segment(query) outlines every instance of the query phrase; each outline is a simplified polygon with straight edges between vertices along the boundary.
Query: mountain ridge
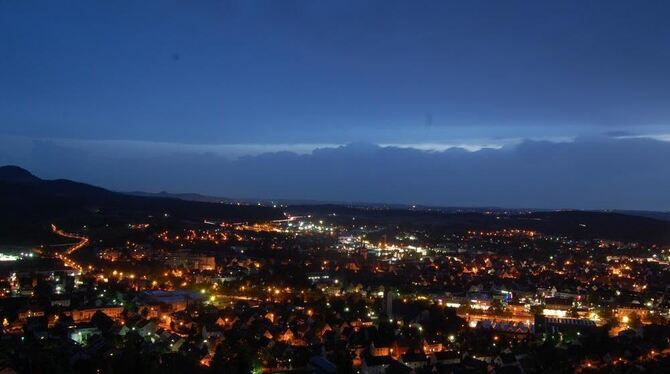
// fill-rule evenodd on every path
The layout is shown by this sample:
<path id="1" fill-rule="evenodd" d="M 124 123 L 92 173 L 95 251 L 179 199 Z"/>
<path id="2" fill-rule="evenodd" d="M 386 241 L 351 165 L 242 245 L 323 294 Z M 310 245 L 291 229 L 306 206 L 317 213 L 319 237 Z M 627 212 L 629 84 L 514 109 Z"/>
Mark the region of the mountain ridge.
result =
<path id="1" fill-rule="evenodd" d="M 339 204 L 296 204 L 284 206 L 280 209 L 254 204 L 238 204 L 234 202 L 207 202 L 186 200 L 165 192 L 157 196 L 142 196 L 112 191 L 96 186 L 64 179 L 42 180 L 28 171 L 15 166 L 0 167 L 0 207 L 9 214 L 0 215 L 0 240 L 10 240 L 14 237 L 29 237 L 48 230 L 49 223 L 57 222 L 74 227 L 91 222 L 106 223 L 112 221 L 126 223 L 141 222 L 150 216 L 165 216 L 178 220 L 196 222 L 207 220 L 232 222 L 257 221 L 284 218 L 284 212 L 294 215 L 315 215 L 349 226 L 354 219 L 357 223 L 417 225 L 426 225 L 445 232 L 474 229 L 491 230 L 510 228 L 531 229 L 548 234 L 567 235 L 577 238 L 598 238 L 641 242 L 651 244 L 670 244 L 670 222 L 653 217 L 631 215 L 615 211 L 590 211 L 568 210 L 553 211 L 507 210 L 491 210 L 435 208 L 383 205 Z M 181 197 L 211 198 L 204 195 L 182 193 Z"/>
<path id="2" fill-rule="evenodd" d="M 562 212 L 566 211 L 604 213 L 613 213 L 639 217 L 651 218 L 664 221 L 670 221 L 670 211 L 658 211 L 605 209 L 597 210 L 567 208 L 561 209 L 507 208 L 493 206 L 487 207 L 447 206 L 417 205 L 394 203 L 377 203 L 336 201 L 303 199 L 239 198 L 223 197 L 197 193 L 173 193 L 166 191 L 161 191 L 156 193 L 140 191 L 124 192 L 133 196 L 155 197 L 163 197 L 202 202 L 257 204 L 255 203 L 295 206 L 333 206 L 384 209 L 410 209 L 418 211 L 435 211 L 448 213 L 489 212 L 521 213 L 534 212 Z"/>
<path id="3" fill-rule="evenodd" d="M 38 178 L 28 171 L 15 166 L 0 167 L 0 207 L 8 214 L 0 215 L 0 239 L 23 238 L 33 235 L 38 236 L 54 221 L 74 226 L 97 220 L 113 219 L 127 223 L 144 219 L 148 216 L 166 215 L 179 220 L 201 221 L 205 219 L 224 221 L 253 221 L 282 218 L 283 214 L 278 210 L 266 207 L 250 206 L 242 206 L 189 201 L 172 198 L 134 196 L 112 191 L 99 187 L 65 179 L 46 180 Z"/>

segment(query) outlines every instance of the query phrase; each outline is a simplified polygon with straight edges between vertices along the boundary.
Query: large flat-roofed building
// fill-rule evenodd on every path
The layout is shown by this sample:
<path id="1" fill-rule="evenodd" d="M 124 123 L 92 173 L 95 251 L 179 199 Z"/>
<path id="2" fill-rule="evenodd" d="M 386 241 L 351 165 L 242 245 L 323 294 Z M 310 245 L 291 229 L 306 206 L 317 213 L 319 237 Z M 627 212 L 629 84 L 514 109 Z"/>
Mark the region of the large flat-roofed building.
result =
<path id="1" fill-rule="evenodd" d="M 539 334 L 544 333 L 550 333 L 563 332 L 573 330 L 581 331 L 588 330 L 592 330 L 596 328 L 596 323 L 589 319 L 571 318 L 564 318 L 550 317 L 542 315 L 536 315 L 535 318 L 534 332 Z"/>
<path id="2" fill-rule="evenodd" d="M 165 311 L 174 312 L 180 311 L 186 309 L 189 304 L 201 299 L 200 295 L 194 293 L 183 291 L 173 291 L 151 290 L 142 293 L 141 300 L 144 303 L 148 305 L 165 305 Z"/>
<path id="3" fill-rule="evenodd" d="M 185 268 L 191 270 L 197 270 L 202 271 L 215 270 L 216 266 L 215 256 L 196 253 L 189 250 L 184 250 L 173 254 L 168 255 L 166 259 L 166 263 L 173 268 Z"/>
<path id="4" fill-rule="evenodd" d="M 69 311 L 65 311 L 64 314 L 71 317 L 75 323 L 88 322 L 92 319 L 96 312 L 101 312 L 113 319 L 117 319 L 121 318 L 124 308 L 123 306 L 110 306 L 106 307 L 98 307 L 79 309 L 74 309 Z"/>

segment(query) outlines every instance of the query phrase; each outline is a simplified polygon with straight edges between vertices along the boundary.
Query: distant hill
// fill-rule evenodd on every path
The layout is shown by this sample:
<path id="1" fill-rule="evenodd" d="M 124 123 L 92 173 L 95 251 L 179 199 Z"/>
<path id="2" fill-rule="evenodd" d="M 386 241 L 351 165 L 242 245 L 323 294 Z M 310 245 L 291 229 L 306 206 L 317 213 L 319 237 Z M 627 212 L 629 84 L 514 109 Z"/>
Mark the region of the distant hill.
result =
<path id="1" fill-rule="evenodd" d="M 317 217 L 326 217 L 344 224 L 350 224 L 354 221 L 358 224 L 390 224 L 410 226 L 419 226 L 423 228 L 445 232 L 461 232 L 468 230 L 528 229 L 552 235 L 568 236 L 580 239 L 597 238 L 626 241 L 634 241 L 649 244 L 670 244 L 670 222 L 653 218 L 620 213 L 572 210 L 548 211 L 522 211 L 518 210 L 485 212 L 465 210 L 458 211 L 437 209 L 388 208 L 323 204 L 321 205 L 298 205 L 290 206 L 285 210 L 294 215 L 313 215 Z"/>
<path id="2" fill-rule="evenodd" d="M 141 196 L 162 196 L 194 201 L 255 203 L 260 202 L 266 205 L 272 203 L 285 205 L 288 212 L 295 215 L 306 215 L 311 214 L 349 225 L 355 217 L 356 222 L 376 224 L 422 225 L 431 226 L 437 230 L 460 232 L 471 229 L 487 230 L 492 229 L 519 228 L 530 229 L 549 234 L 570 236 L 577 238 L 599 238 L 647 243 L 670 244 L 670 212 L 630 211 L 605 211 L 514 209 L 494 207 L 445 207 L 415 206 L 399 204 L 385 204 L 328 202 L 308 200 L 266 199 L 235 199 L 195 194 L 178 194 L 163 192 L 157 194 L 132 192 Z"/>
<path id="3" fill-rule="evenodd" d="M 156 193 L 145 192 L 139 191 L 135 191 L 131 192 L 126 193 L 134 196 L 151 197 L 170 198 L 191 201 L 203 202 L 216 203 L 228 203 L 232 204 L 238 202 L 242 202 L 242 200 L 238 200 L 222 197 L 218 197 L 194 193 L 171 193 L 163 191 Z"/>
<path id="4" fill-rule="evenodd" d="M 633 215 L 651 218 L 667 221 L 670 221 L 670 212 L 648 211 L 641 211 L 619 210 L 615 210 L 612 212 L 619 213 L 629 215 Z"/>
<path id="5" fill-rule="evenodd" d="M 144 193 L 119 193 L 82 183 L 65 180 L 44 180 L 17 166 L 0 167 L 0 207 L 3 213 L 0 217 L 0 243 L 16 242 L 38 238 L 48 232 L 49 223 L 54 222 L 73 226 L 98 222 L 141 222 L 149 216 L 167 216 L 177 220 L 200 221 L 204 219 L 238 222 L 283 218 L 282 210 L 256 205 L 254 200 L 248 200 L 249 205 L 236 205 L 237 200 L 196 194 Z M 644 212 L 603 212 L 568 210 L 558 211 L 537 211 L 489 208 L 439 208 L 376 204 L 327 204 L 309 201 L 274 200 L 275 203 L 290 205 L 285 210 L 294 215 L 312 214 L 345 224 L 358 223 L 412 225 L 422 225 L 446 232 L 473 229 L 492 229 L 515 228 L 533 229 L 547 234 L 566 235 L 578 238 L 600 238 L 648 243 L 670 244 L 670 221 L 664 219 L 668 213 Z"/>
<path id="6" fill-rule="evenodd" d="M 627 241 L 636 241 L 649 244 L 670 244 L 670 221 L 636 215 L 610 212 L 575 211 L 556 211 L 554 212 L 537 212 L 514 217 L 519 222 L 527 222 L 529 227 L 542 232 L 553 234 L 566 234 L 578 238 L 600 238 Z"/>
<path id="7" fill-rule="evenodd" d="M 271 205 L 275 204 L 280 205 L 322 205 L 327 204 L 344 205 L 348 205 L 348 203 L 340 202 L 333 202 L 320 200 L 298 199 L 280 199 L 258 198 L 234 198 L 206 195 L 195 193 L 174 193 L 163 191 L 156 193 L 137 191 L 127 192 L 127 194 L 138 196 L 151 197 L 162 197 L 175 198 L 184 200 L 206 202 L 229 203 L 234 204 L 238 203 L 249 204 L 255 204 L 260 203 L 264 205 Z M 371 206 L 376 204 L 365 203 L 361 203 L 362 205 Z M 403 207 L 407 205 L 398 205 L 398 207 Z M 385 206 L 388 204 L 378 204 Z"/>
<path id="8" fill-rule="evenodd" d="M 284 217 L 280 210 L 264 207 L 198 202 L 172 198 L 134 196 L 110 191 L 99 187 L 62 179 L 54 180 L 43 180 L 33 175 L 28 171 L 16 166 L 0 166 L 0 207 L 2 211 L 0 218 L 0 242 L 9 242 L 41 235 L 49 224 L 54 221 L 79 225 L 94 220 L 110 219 L 123 220 L 130 222 L 140 220 L 150 215 L 165 215 L 179 219 L 200 221 L 204 219 L 232 221 L 250 221 Z"/>
<path id="9" fill-rule="evenodd" d="M 486 213 L 517 214 L 534 212 L 579 211 L 567 209 L 560 210 L 552 209 L 506 208 L 491 206 L 492 207 L 441 206 L 398 204 L 391 204 L 360 202 L 328 201 L 323 200 L 293 199 L 243 198 L 234 198 L 206 195 L 195 193 L 174 193 L 163 191 L 156 193 L 136 191 L 126 193 L 137 196 L 175 198 L 185 200 L 203 202 L 257 204 L 269 205 L 273 204 L 306 208 L 310 206 L 317 210 L 324 207 L 337 206 L 341 209 L 350 208 L 368 210 L 398 210 L 405 211 L 409 209 L 418 212 L 422 211 L 448 213 Z M 645 217 L 659 220 L 670 221 L 670 212 L 656 211 L 622 210 L 595 210 L 582 212 L 607 213 L 616 213 L 624 215 Z"/>

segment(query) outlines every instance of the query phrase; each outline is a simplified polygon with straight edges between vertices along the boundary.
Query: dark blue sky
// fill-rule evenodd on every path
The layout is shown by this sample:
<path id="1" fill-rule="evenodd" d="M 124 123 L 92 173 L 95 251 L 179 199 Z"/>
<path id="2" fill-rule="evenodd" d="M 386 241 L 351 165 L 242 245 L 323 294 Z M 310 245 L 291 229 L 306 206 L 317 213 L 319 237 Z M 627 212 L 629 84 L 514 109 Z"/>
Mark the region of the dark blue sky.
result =
<path id="1" fill-rule="evenodd" d="M 549 146 L 577 146 L 575 139 L 609 143 L 630 142 L 630 137 L 652 138 L 663 148 L 670 137 L 670 4 L 666 1 L 357 1 L 60 1 L 0 0 L 0 161 L 6 163 L 21 163 L 52 177 L 61 174 L 124 189 L 159 189 L 162 182 L 170 188 L 237 196 L 261 182 L 258 175 L 245 175 L 246 181 L 219 188 L 205 179 L 183 184 L 147 170 L 140 181 L 112 166 L 112 159 L 124 155 L 132 161 L 210 156 L 232 162 L 240 156 L 287 150 L 308 156 L 313 149 L 360 142 L 440 152 L 456 145 L 474 151 L 487 147 L 515 152 L 530 141 L 549 141 Z M 260 197 L 299 197 L 360 200 L 375 192 L 352 189 L 341 194 L 303 189 L 298 185 L 285 189 L 251 189 Z M 384 200 L 448 204 L 489 204 L 490 198 L 452 198 L 436 193 L 422 199 L 423 185 L 384 194 Z M 52 160 L 67 159 L 73 154 L 107 163 L 111 169 L 94 173 L 50 165 L 41 157 L 46 144 Z M 617 195 L 603 202 L 580 201 L 576 191 L 557 191 L 562 197 L 548 206 L 603 206 L 617 201 Z M 623 206 L 670 209 L 660 190 L 654 204 L 627 196 Z M 598 155 L 585 153 L 583 162 L 593 165 Z M 504 201 L 505 205 L 529 205 L 519 198 Z M 425 173 L 441 173 L 437 164 Z M 597 185 L 584 173 L 584 184 Z"/>

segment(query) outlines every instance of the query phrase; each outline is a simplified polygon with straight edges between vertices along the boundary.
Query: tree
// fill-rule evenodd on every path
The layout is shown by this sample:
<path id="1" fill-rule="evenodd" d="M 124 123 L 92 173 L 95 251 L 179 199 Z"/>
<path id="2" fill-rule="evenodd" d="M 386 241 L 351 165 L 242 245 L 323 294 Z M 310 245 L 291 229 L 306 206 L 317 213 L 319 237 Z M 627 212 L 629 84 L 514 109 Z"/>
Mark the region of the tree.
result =
<path id="1" fill-rule="evenodd" d="M 642 322 L 640 317 L 637 313 L 633 313 L 629 318 L 628 326 L 633 329 L 638 329 L 642 326 Z"/>
<path id="2" fill-rule="evenodd" d="M 98 310 L 94 314 L 91 319 L 91 323 L 100 329 L 103 333 L 109 331 L 113 327 L 114 323 L 113 319 L 108 316 L 102 311 Z"/>
<path id="3" fill-rule="evenodd" d="M 441 308 L 432 304 L 428 311 L 428 316 L 423 324 L 429 333 L 432 334 L 440 333 L 445 334 L 455 333 L 463 325 L 465 321 L 457 315 L 453 309 L 447 308 Z"/>
<path id="4" fill-rule="evenodd" d="M 334 350 L 334 352 L 331 358 L 331 362 L 336 366 L 337 370 L 337 374 L 354 374 L 353 363 L 353 359 L 346 348 L 347 347 L 341 346 Z"/>

